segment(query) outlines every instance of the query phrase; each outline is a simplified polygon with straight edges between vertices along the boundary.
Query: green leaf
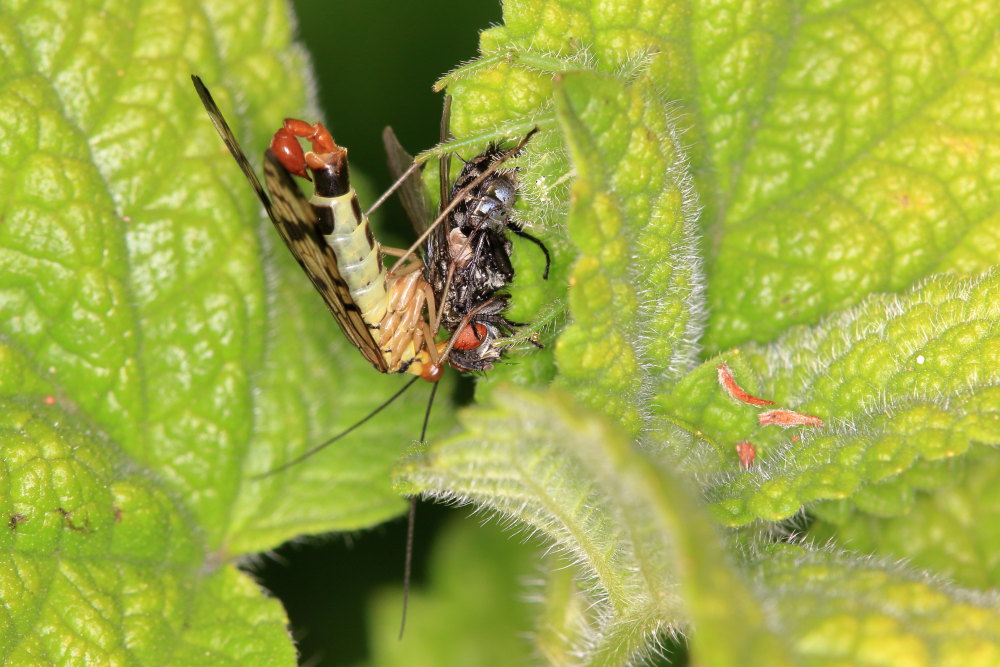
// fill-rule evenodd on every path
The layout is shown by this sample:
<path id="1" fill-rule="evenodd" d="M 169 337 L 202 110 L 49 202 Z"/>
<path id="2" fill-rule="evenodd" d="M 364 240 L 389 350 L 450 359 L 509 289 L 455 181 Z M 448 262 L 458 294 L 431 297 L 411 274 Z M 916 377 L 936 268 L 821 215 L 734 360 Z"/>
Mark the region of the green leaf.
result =
<path id="1" fill-rule="evenodd" d="M 553 250 L 553 274 L 543 282 L 541 253 L 516 243 L 512 315 L 547 346 L 491 373 L 479 386 L 492 407 L 468 413 L 463 434 L 414 455 L 401 467 L 403 486 L 476 502 L 545 535 L 577 568 L 551 563 L 537 629 L 537 652 L 553 662 L 622 664 L 647 657 L 672 633 L 692 632 L 692 656 L 705 664 L 848 663 L 997 661 L 995 602 L 901 568 L 799 545 L 773 546 L 774 525 L 808 507 L 835 540 L 886 530 L 864 547 L 950 573 L 981 587 L 996 583 L 988 535 L 991 508 L 959 485 L 991 490 L 1000 400 L 997 390 L 998 139 L 997 98 L 1000 11 L 985 1 L 818 6 L 571 0 L 508 0 L 503 25 L 481 33 L 482 57 L 442 79 L 455 100 L 453 148 L 465 152 L 541 129 L 518 162 L 522 187 L 517 216 Z M 357 529 L 391 517 L 403 506 L 389 484 L 393 460 L 419 430 L 421 395 L 297 469 L 254 479 L 354 421 L 398 387 L 399 378 L 379 377 L 344 339 L 275 237 L 189 88 L 189 73 L 206 79 L 253 160 L 282 116 L 317 114 L 308 96 L 306 56 L 290 43 L 286 5 L 147 1 L 115 5 L 9 2 L 0 12 L 0 427 L 4 444 L 0 494 L 10 531 L 0 630 L 8 661 L 146 662 L 165 654 L 186 665 L 293 660 L 280 609 L 232 566 L 236 559 L 305 532 Z M 757 424 L 760 411 L 725 394 L 715 375 L 723 359 L 746 391 L 825 422 L 788 431 Z M 740 469 L 733 446 L 746 439 L 758 449 L 755 465 Z M 482 560 L 485 596 L 508 571 Z M 502 389 L 502 382 L 559 385 L 553 394 Z M 956 516 L 966 528 L 943 554 L 937 546 Z M 712 522 L 743 527 L 721 540 Z M 698 344 L 719 357 L 696 367 Z"/>
<path id="2" fill-rule="evenodd" d="M 959 589 L 950 584 L 899 565 L 845 553 L 780 544 L 759 553 L 753 568 L 789 639 L 803 664 L 828 665 L 842 664 L 863 665 L 995 665 L 1000 658 L 1000 615 L 997 611 L 996 595 Z"/>
<path id="3" fill-rule="evenodd" d="M 791 431 L 756 424 L 758 410 L 728 397 L 716 383 L 716 360 L 707 363 L 660 400 L 669 419 L 694 426 L 715 445 L 714 479 L 705 484 L 717 520 L 737 526 L 758 518 L 775 521 L 790 517 L 804 505 L 820 499 L 842 499 L 876 515 L 898 515 L 911 509 L 914 488 L 941 486 L 952 472 L 945 462 L 968 451 L 975 443 L 1000 444 L 1000 369 L 993 361 L 1000 353 L 1000 273 L 992 272 L 970 279 L 938 278 L 902 297 L 875 297 L 812 328 L 794 328 L 770 346 L 746 346 L 733 353 L 734 366 L 747 371 L 740 376 L 759 379 L 759 393 L 799 412 L 820 417 L 826 424 L 819 428 L 804 426 Z M 749 470 L 739 471 L 732 445 L 747 439 L 758 448 L 758 462 Z"/>
<path id="4" fill-rule="evenodd" d="M 566 560 L 582 571 L 568 589 L 564 580 L 561 614 L 551 607 L 543 618 L 550 622 L 537 630 L 547 640 L 542 649 L 554 664 L 578 660 L 583 664 L 626 664 L 651 652 L 650 639 L 694 621 L 700 629 L 693 651 L 711 664 L 738 664 L 745 655 L 768 655 L 769 664 L 783 664 L 786 649 L 768 628 L 764 613 L 722 554 L 721 543 L 682 480 L 630 446 L 620 431 L 584 413 L 563 394 L 535 394 L 525 390 L 495 389 L 492 405 L 460 414 L 465 432 L 432 445 L 426 453 L 412 455 L 399 471 L 402 479 L 416 490 L 445 501 L 477 504 L 498 515 L 504 523 L 521 523 L 551 539 Z"/>
<path id="5" fill-rule="evenodd" d="M 387 667 L 394 665 L 496 665 L 527 664 L 531 662 L 531 649 L 524 635 L 531 630 L 532 618 L 522 588 L 526 577 L 536 576 L 536 549 L 519 538 L 506 535 L 494 527 L 482 526 L 474 519 L 450 522 L 436 541 L 432 558 L 427 591 L 417 586 L 410 594 L 405 637 L 399 640 L 402 591 L 397 588 L 383 592 L 373 600 L 372 664 Z"/>
<path id="6" fill-rule="evenodd" d="M 525 42 L 544 38 L 534 33 L 529 40 L 520 34 L 526 23 L 520 13 L 534 14 L 529 2 L 505 4 L 507 26 L 482 33 L 482 49 L 492 53 L 441 80 L 456 97 L 452 127 L 457 137 L 456 145 L 514 134 L 526 127 L 560 128 L 564 147 L 548 132 L 528 146 L 521 196 L 527 210 L 523 215 L 555 249 L 556 274 L 548 291 L 549 302 L 568 309 L 572 320 L 559 337 L 555 352 L 559 382 L 591 406 L 617 418 L 632 432 L 648 427 L 650 400 L 656 391 L 669 385 L 692 366 L 703 318 L 703 285 L 695 235 L 698 207 L 673 107 L 665 101 L 654 77 L 641 74 L 651 58 L 642 46 L 628 52 L 602 51 L 609 61 L 589 59 L 590 52 L 555 56 L 524 48 Z M 538 283 L 519 269 L 514 301 L 527 322 L 546 315 L 535 303 Z M 502 370 L 491 374 L 490 385 L 511 379 L 524 383 L 524 376 Z M 591 67 L 601 72 L 617 71 L 617 78 L 580 71 Z M 561 16 L 555 11 L 544 18 L 559 23 Z M 570 283 L 564 298 L 560 278 Z"/>
<path id="7" fill-rule="evenodd" d="M 569 304 L 573 320 L 560 337 L 557 350 L 562 386 L 570 387 L 587 405 L 615 416 L 633 433 L 644 426 L 651 394 L 693 364 L 701 301 L 700 264 L 694 251 L 693 230 L 697 212 L 683 154 L 667 110 L 646 78 L 626 87 L 612 77 L 581 73 L 563 74 L 555 88 L 557 117 L 569 147 L 576 178 L 571 189 L 567 231 L 579 254 L 570 278 Z"/>
<path id="8" fill-rule="evenodd" d="M 995 35 L 1000 19 L 992 2 L 972 0 L 957 7 L 911 2 L 852 6 L 833 11 L 779 2 L 744 12 L 725 4 L 691 8 L 687 4 L 521 0 L 505 2 L 505 25 L 482 33 L 483 57 L 441 80 L 456 96 L 458 136 L 550 118 L 552 75 L 589 68 L 627 78 L 646 75 L 673 106 L 690 143 L 706 233 L 709 319 L 704 345 L 714 351 L 749 339 L 772 339 L 791 324 L 817 321 L 828 312 L 857 303 L 870 291 L 901 290 L 940 270 L 979 272 L 995 264 L 1000 251 L 996 173 L 1000 130 L 985 101 L 996 95 L 991 76 L 1000 55 Z"/>
<path id="9" fill-rule="evenodd" d="M 869 292 L 902 290 L 939 271 L 979 272 L 995 264 L 1000 250 L 997 171 L 988 167 L 1000 157 L 1000 127 L 986 100 L 998 94 L 995 73 L 1000 57 L 996 32 L 1000 19 L 994 3 L 975 0 L 955 4 L 934 2 L 861 3 L 836 9 L 781 3 L 755 14 L 707 8 L 693 17 L 693 79 L 673 96 L 691 100 L 698 113 L 697 134 L 707 149 L 698 163 L 707 223 L 719 240 L 708 265 L 711 320 L 704 344 L 714 351 L 749 339 L 772 339 L 791 324 L 816 321 L 824 314 L 859 302 Z"/>
<path id="10" fill-rule="evenodd" d="M 505 135 L 532 124 L 546 128 L 558 122 L 568 155 L 550 133 L 530 144 L 523 162 L 522 201 L 529 203 L 528 217 L 555 248 L 555 271 L 548 293 L 556 307 L 568 308 L 573 318 L 561 333 L 554 351 L 560 385 L 570 389 L 587 404 L 619 419 L 631 433 L 647 427 L 653 393 L 671 383 L 694 364 L 696 340 L 702 325 L 703 285 L 694 232 L 698 209 L 684 153 L 670 109 L 647 76 L 628 84 L 614 77 L 579 71 L 562 73 L 557 79 L 498 65 L 496 69 L 479 73 L 480 79 L 460 79 L 454 86 L 457 99 L 454 126 L 459 146 L 471 134 L 477 142 L 493 135 L 477 134 L 464 123 L 471 111 L 462 106 L 463 97 L 497 103 L 495 107 L 475 107 L 476 121 L 504 112 L 520 120 L 500 125 Z M 537 300 L 537 283 L 530 269 L 527 281 L 518 278 L 515 302 L 527 321 L 549 317 L 532 303 Z M 509 87 L 527 88 L 537 112 L 503 105 L 506 100 L 487 98 L 488 92 L 499 95 Z M 525 375 L 499 369 L 488 378 L 491 385 L 512 379 L 525 383 Z M 570 284 L 563 304 L 558 284 L 561 277 Z M 551 231 L 564 227 L 571 247 Z M 569 200 L 569 211 L 554 206 L 560 200 Z M 563 184 L 573 178 L 568 193 Z"/>
<path id="11" fill-rule="evenodd" d="M 563 396 L 497 389 L 493 404 L 460 415 L 466 432 L 431 446 L 424 455 L 414 455 L 401 471 L 405 479 L 427 494 L 452 502 L 470 502 L 496 513 L 504 523 L 523 524 L 551 539 L 564 559 L 576 564 L 581 573 L 576 581 L 556 572 L 550 582 L 549 603 L 538 630 L 540 648 L 552 663 L 630 664 L 650 649 L 646 642 L 669 625 L 695 623 L 692 654 L 707 664 L 782 664 L 793 657 L 808 664 L 827 664 L 831 659 L 866 665 L 888 660 L 890 664 L 959 664 L 963 658 L 987 666 L 1000 655 L 1000 621 L 994 597 L 960 589 L 902 566 L 801 544 L 773 545 L 753 538 L 738 570 L 729 564 L 699 507 L 679 476 L 629 445 L 620 432 L 585 414 Z M 680 586 L 684 604 L 669 592 Z M 742 579 L 759 582 L 750 589 Z"/>
<path id="12" fill-rule="evenodd" d="M 482 33 L 481 57 L 438 82 L 456 96 L 457 145 L 515 134 L 532 125 L 560 129 L 569 161 L 555 144 L 537 144 L 523 171 L 529 218 L 550 234 L 564 225 L 575 256 L 566 294 L 567 325 L 556 344 L 556 381 L 585 405 L 614 418 L 659 467 L 675 466 L 701 483 L 717 520 L 732 525 L 788 518 L 826 498 L 882 516 L 908 512 L 917 489 L 946 487 L 953 468 L 947 460 L 997 442 L 997 288 L 996 181 L 997 123 L 984 100 L 993 98 L 999 13 L 984 2 L 967 2 L 959 11 L 910 3 L 814 10 L 779 4 L 749 12 L 725 6 L 527 1 L 505 3 L 505 25 Z M 583 610 L 606 602 L 618 612 L 628 573 L 643 570 L 631 561 L 611 564 L 609 555 L 640 549 L 650 522 L 578 516 L 603 474 L 597 467 L 554 480 L 552 470 L 567 470 L 529 448 L 540 436 L 509 427 L 490 434 L 469 425 L 469 451 L 441 460 L 431 448 L 431 468 L 407 467 L 404 477 L 445 497 L 461 497 L 503 511 L 546 533 L 606 587 L 578 602 L 564 582 L 553 584 L 554 605 L 543 613 L 557 628 L 573 628 Z M 691 159 L 704 213 L 710 318 L 703 342 L 711 351 L 752 338 L 776 343 L 730 351 L 683 377 L 702 308 L 697 260 L 688 260 L 693 199 L 687 198 L 684 140 L 692 142 Z M 822 417 L 824 424 L 787 431 L 757 424 L 758 410 L 725 394 L 715 376 L 720 360 L 727 361 L 750 392 L 774 400 L 778 409 Z M 732 447 L 747 438 L 759 449 L 758 463 L 742 471 Z M 510 456 L 474 449 L 477 438 L 497 450 L 506 436 L 530 443 Z M 539 639 L 569 652 L 559 630 L 542 631 Z M 569 180 L 568 210 L 551 204 Z M 948 269 L 972 272 L 973 277 L 927 277 Z M 577 518 L 577 532 L 558 528 L 565 517 Z M 665 216 L 655 203 L 680 200 Z M 627 638 L 608 642 L 630 656 Z M 901 296 L 871 296 L 872 290 L 896 290 Z M 655 572 L 663 561 L 636 559 Z M 676 621 L 677 613 L 660 610 L 652 615 Z M 536 419 L 550 429 L 552 416 Z"/>
<path id="13" fill-rule="evenodd" d="M 0 480 L 0 515 L 5 519 L 2 594 L 4 610 L 0 633 L 6 664 L 106 664 L 124 662 L 152 664 L 241 664 L 291 660 L 294 654 L 286 638 L 283 613 L 278 602 L 262 598 L 255 585 L 228 563 L 206 561 L 204 547 L 191 529 L 190 517 L 165 486 L 151 476 L 124 468 L 120 451 L 59 407 L 4 397 L 0 402 L 0 437 L 4 443 L 4 463 Z M 22 369 L 20 380 L 40 384 L 40 378 L 28 377 L 30 361 L 4 345 L 4 369 Z"/>
<path id="14" fill-rule="evenodd" d="M 906 558 L 914 567 L 930 569 L 965 586 L 982 589 L 994 589 L 1000 586 L 1000 536 L 994 528 L 1000 520 L 1000 502 L 995 491 L 1000 480 L 1000 470 L 994 457 L 972 455 L 953 467 L 944 487 L 932 493 L 917 492 L 908 513 L 888 518 L 850 513 L 845 517 L 823 512 L 824 521 L 817 521 L 809 528 L 809 534 L 819 541 L 836 539 L 861 552 L 882 554 L 891 558 Z"/>
<path id="15" fill-rule="evenodd" d="M 2 481 L 9 516 L 30 516 L 17 530 L 46 525 L 50 533 L 35 570 L 54 576 L 53 596 L 38 582 L 19 583 L 13 568 L 3 587 L 5 655 L 56 660 L 60 651 L 85 652 L 99 662 L 126 657 L 142 663 L 165 643 L 187 664 L 253 663 L 294 658 L 282 610 L 233 567 L 237 559 L 306 532 L 362 528 L 395 515 L 405 506 L 392 490 L 389 471 L 396 456 L 420 430 L 416 409 L 367 430 L 366 437 L 346 439 L 292 472 L 260 480 L 253 479 L 357 420 L 399 387 L 399 378 L 380 377 L 346 341 L 262 215 L 256 198 L 217 136 L 190 84 L 190 73 L 199 73 L 210 86 L 251 156 L 256 158 L 281 117 L 307 110 L 304 54 L 290 43 L 289 14 L 281 1 L 243 5 L 149 1 L 108 6 L 100 3 L 7 3 L 0 12 L 0 221 L 0 368 L 6 424 L 21 424 L 24 407 L 52 405 L 36 419 L 72 422 L 106 448 L 105 470 L 81 487 L 75 476 L 54 475 L 49 483 L 11 488 L 10 463 Z M 186 552 L 179 564 L 165 547 L 158 551 L 130 538 L 108 555 L 110 537 L 142 530 L 139 513 L 123 511 L 120 525 L 111 525 L 115 496 L 61 503 L 71 519 L 58 519 L 56 498 L 77 499 L 80 488 L 99 488 L 122 476 L 164 505 L 155 519 Z M 63 532 L 87 555 L 86 568 L 64 577 L 56 548 Z M 88 600 L 100 608 L 79 617 L 102 622 L 94 629 L 56 621 L 62 607 L 80 608 Z M 14 560 L 37 558 L 17 540 L 11 553 Z M 65 455 L 71 462 L 85 451 L 77 447 Z M 98 529 L 77 532 L 86 519 Z M 425 400 L 413 391 L 410 407 Z"/>

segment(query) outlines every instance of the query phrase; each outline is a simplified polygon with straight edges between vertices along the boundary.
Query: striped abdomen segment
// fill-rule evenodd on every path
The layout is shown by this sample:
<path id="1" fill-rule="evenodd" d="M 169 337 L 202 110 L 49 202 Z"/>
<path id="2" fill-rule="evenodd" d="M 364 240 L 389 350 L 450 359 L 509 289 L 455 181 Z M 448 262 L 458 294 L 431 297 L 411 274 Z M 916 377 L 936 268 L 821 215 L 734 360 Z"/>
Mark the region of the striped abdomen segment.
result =
<path id="1" fill-rule="evenodd" d="M 388 372 L 408 371 L 423 376 L 432 363 L 427 347 L 434 344 L 433 335 L 423 318 L 427 295 L 433 293 L 422 277 L 422 264 L 406 275 L 389 278 L 382 263 L 380 246 L 371 232 L 368 219 L 362 212 L 354 189 L 350 185 L 345 149 L 317 157 L 316 164 L 310 164 L 315 184 L 314 193 L 309 201 L 315 213 L 318 226 L 328 246 L 334 253 L 341 277 L 362 318 L 372 333 Z"/>
<path id="2" fill-rule="evenodd" d="M 432 333 L 423 314 L 434 293 L 422 279 L 422 263 L 413 267 L 415 281 L 389 276 L 382 263 L 380 246 L 374 238 L 350 181 L 347 150 L 338 146 L 322 124 L 286 119 L 283 127 L 275 133 L 265 157 L 265 174 L 269 187 L 274 186 L 289 210 L 288 215 L 277 217 L 276 226 L 325 299 L 341 326 L 367 359 L 383 372 L 409 372 L 434 382 L 440 374 Z M 313 196 L 307 202 L 291 179 L 291 174 L 308 180 L 311 171 L 314 188 Z M 297 138 L 305 138 L 314 149 L 304 154 Z"/>
<path id="3" fill-rule="evenodd" d="M 315 183 L 314 194 L 309 200 L 314 209 L 320 230 L 336 257 L 341 276 L 369 328 L 378 328 L 385 315 L 388 302 L 386 290 L 386 271 L 382 263 L 380 247 L 370 230 L 368 219 L 362 212 L 355 190 L 350 184 L 346 149 L 340 149 L 321 158 L 311 153 L 307 157 L 307 164 L 311 157 L 316 159 L 316 164 L 310 164 Z"/>
<path id="4" fill-rule="evenodd" d="M 367 217 L 362 213 L 355 190 L 351 186 L 345 194 L 329 197 L 314 194 L 310 199 L 310 203 L 315 209 L 324 237 L 336 256 L 341 275 L 354 302 L 360 310 L 362 317 L 370 328 L 378 328 L 385 315 L 389 299 L 386 290 L 386 270 L 382 263 L 380 246 L 372 235 Z"/>

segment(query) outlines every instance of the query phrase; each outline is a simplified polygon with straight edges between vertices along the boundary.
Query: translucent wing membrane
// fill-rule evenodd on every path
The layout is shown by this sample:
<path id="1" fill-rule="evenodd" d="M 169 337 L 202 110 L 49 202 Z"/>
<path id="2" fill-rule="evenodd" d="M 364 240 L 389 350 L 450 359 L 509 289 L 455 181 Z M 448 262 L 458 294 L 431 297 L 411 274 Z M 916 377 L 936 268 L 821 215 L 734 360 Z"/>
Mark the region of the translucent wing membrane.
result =
<path id="1" fill-rule="evenodd" d="M 401 203 L 414 229 L 415 233 L 418 237 L 425 232 L 433 216 L 427 194 L 423 186 L 423 182 L 419 171 L 413 171 L 399 184 L 398 195 Z M 383 141 L 387 156 L 389 170 L 394 180 L 400 180 L 413 163 L 413 157 L 401 145 L 391 127 L 386 127 L 383 133 Z"/>

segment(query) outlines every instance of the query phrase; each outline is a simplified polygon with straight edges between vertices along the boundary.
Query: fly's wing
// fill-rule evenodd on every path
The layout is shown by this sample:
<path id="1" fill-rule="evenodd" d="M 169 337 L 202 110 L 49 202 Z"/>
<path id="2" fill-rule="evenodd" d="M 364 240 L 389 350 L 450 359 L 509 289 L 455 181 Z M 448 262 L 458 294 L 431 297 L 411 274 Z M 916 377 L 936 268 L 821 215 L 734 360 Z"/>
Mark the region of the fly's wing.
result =
<path id="1" fill-rule="evenodd" d="M 451 153 L 445 152 L 439 159 L 439 215 L 451 202 L 450 163 Z M 428 258 L 433 257 L 437 248 L 440 252 L 449 253 L 449 241 L 448 237 L 451 230 L 450 218 L 440 223 L 428 240 Z M 451 95 L 446 95 L 444 99 L 441 120 L 439 128 L 439 142 L 443 144 L 451 138 L 450 127 L 450 117 L 452 101 Z M 440 276 L 438 281 L 432 281 L 433 285 L 445 280 L 445 276 Z M 445 295 L 438 295 L 439 300 L 445 300 Z M 442 262 L 437 262 L 438 266 L 442 266 Z M 450 256 L 447 262 L 450 263 Z"/>
<path id="2" fill-rule="evenodd" d="M 441 306 L 444 302 L 444 296 L 441 292 L 445 281 L 446 267 L 450 260 L 440 253 L 448 253 L 448 220 L 440 222 L 426 240 L 425 249 L 426 278 L 435 291 L 435 296 Z M 415 172 L 400 184 L 399 193 L 400 200 L 418 237 L 424 234 L 435 217 L 419 174 Z M 413 162 L 413 158 L 401 145 L 391 127 L 386 127 L 383 133 L 383 141 L 388 158 L 389 169 L 394 179 L 399 180 Z M 450 189 L 448 178 L 450 154 L 445 152 L 440 159 L 439 180 L 440 191 L 439 212 L 449 203 Z M 440 130 L 440 142 L 444 143 L 450 136 L 450 119 L 451 95 L 445 95 Z"/>
<path id="3" fill-rule="evenodd" d="M 416 235 L 421 236 L 432 219 L 430 206 L 420 173 L 415 170 L 402 182 L 398 190 L 399 199 L 407 215 L 410 219 Z M 394 180 L 398 180 L 413 163 L 413 158 L 401 145 L 391 127 L 386 127 L 383 133 L 383 141 L 387 155 L 389 169 Z"/>
<path id="4" fill-rule="evenodd" d="M 224 117 L 207 88 L 198 75 L 192 75 L 193 84 L 210 118 L 218 133 L 255 191 L 270 217 L 274 220 L 271 204 L 261 184 Z"/>
<path id="5" fill-rule="evenodd" d="M 439 211 L 443 211 L 450 202 L 451 185 L 449 179 L 451 153 L 443 153 L 439 160 Z M 443 144 L 451 138 L 450 127 L 450 115 L 452 102 L 452 98 L 449 94 L 444 97 L 442 115 L 439 130 L 439 142 Z"/>
<path id="6" fill-rule="evenodd" d="M 400 200 L 418 237 L 423 234 L 434 217 L 422 180 L 418 172 L 414 172 L 401 183 L 398 191 Z M 435 297 L 439 304 L 443 303 L 443 296 L 440 292 L 445 280 L 442 263 L 437 249 L 447 253 L 447 221 L 443 221 L 427 238 L 424 249 L 426 270 L 425 276 L 435 292 Z M 398 181 L 413 162 L 413 158 L 401 145 L 391 127 L 386 127 L 383 133 L 383 141 L 388 158 L 388 165 L 393 178 Z"/>
<path id="7" fill-rule="evenodd" d="M 207 89 L 198 76 L 191 76 L 195 87 L 216 129 L 255 191 L 279 234 L 323 298 L 344 333 L 369 361 L 381 372 L 387 372 L 387 365 L 381 352 L 341 276 L 334 254 L 317 227 L 315 214 L 290 174 L 269 149 L 265 152 L 264 161 L 265 181 L 274 200 L 269 199 L 235 137 Z"/>

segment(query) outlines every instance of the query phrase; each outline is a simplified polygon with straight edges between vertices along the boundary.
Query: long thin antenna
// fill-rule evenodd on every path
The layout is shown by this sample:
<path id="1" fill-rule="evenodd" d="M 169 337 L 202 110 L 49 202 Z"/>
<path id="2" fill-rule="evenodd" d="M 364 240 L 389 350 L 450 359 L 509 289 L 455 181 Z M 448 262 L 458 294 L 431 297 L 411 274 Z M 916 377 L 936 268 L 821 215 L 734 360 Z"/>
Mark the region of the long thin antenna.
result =
<path id="1" fill-rule="evenodd" d="M 417 499 L 415 495 L 410 500 L 407 533 L 407 539 L 405 552 L 403 602 L 400 630 L 398 639 L 402 640 L 405 630 L 411 580 Z M 428 425 L 435 396 L 439 383 L 434 383 L 430 394 L 421 432 L 420 442 L 425 442 Z"/>
<path id="2" fill-rule="evenodd" d="M 415 523 L 417 504 L 417 499 L 415 496 L 409 499 L 409 507 L 406 544 L 405 551 L 403 601 L 400 629 L 398 637 L 399 642 L 403 639 L 406 623 L 410 588 L 414 537 L 415 533 Z"/>
<path id="3" fill-rule="evenodd" d="M 391 194 L 401 187 L 411 174 L 422 166 L 422 162 L 414 161 L 380 197 L 375 202 L 364 215 L 370 216 Z M 447 138 L 446 133 L 450 119 L 451 95 L 445 95 L 444 109 L 442 115 L 442 137 L 440 141 L 442 144 Z"/>
<path id="4" fill-rule="evenodd" d="M 413 162 L 397 179 L 371 206 L 365 213 L 365 216 L 369 216 L 384 203 L 387 198 L 394 192 L 409 178 L 411 174 L 422 166 L 422 163 L 417 162 Z"/>
<path id="5" fill-rule="evenodd" d="M 399 390 L 381 405 L 370 412 L 366 416 L 343 431 L 308 450 L 304 453 L 280 466 L 250 479 L 257 480 L 263 479 L 284 471 L 317 453 L 357 429 L 391 404 L 412 386 L 420 377 L 415 375 Z"/>

